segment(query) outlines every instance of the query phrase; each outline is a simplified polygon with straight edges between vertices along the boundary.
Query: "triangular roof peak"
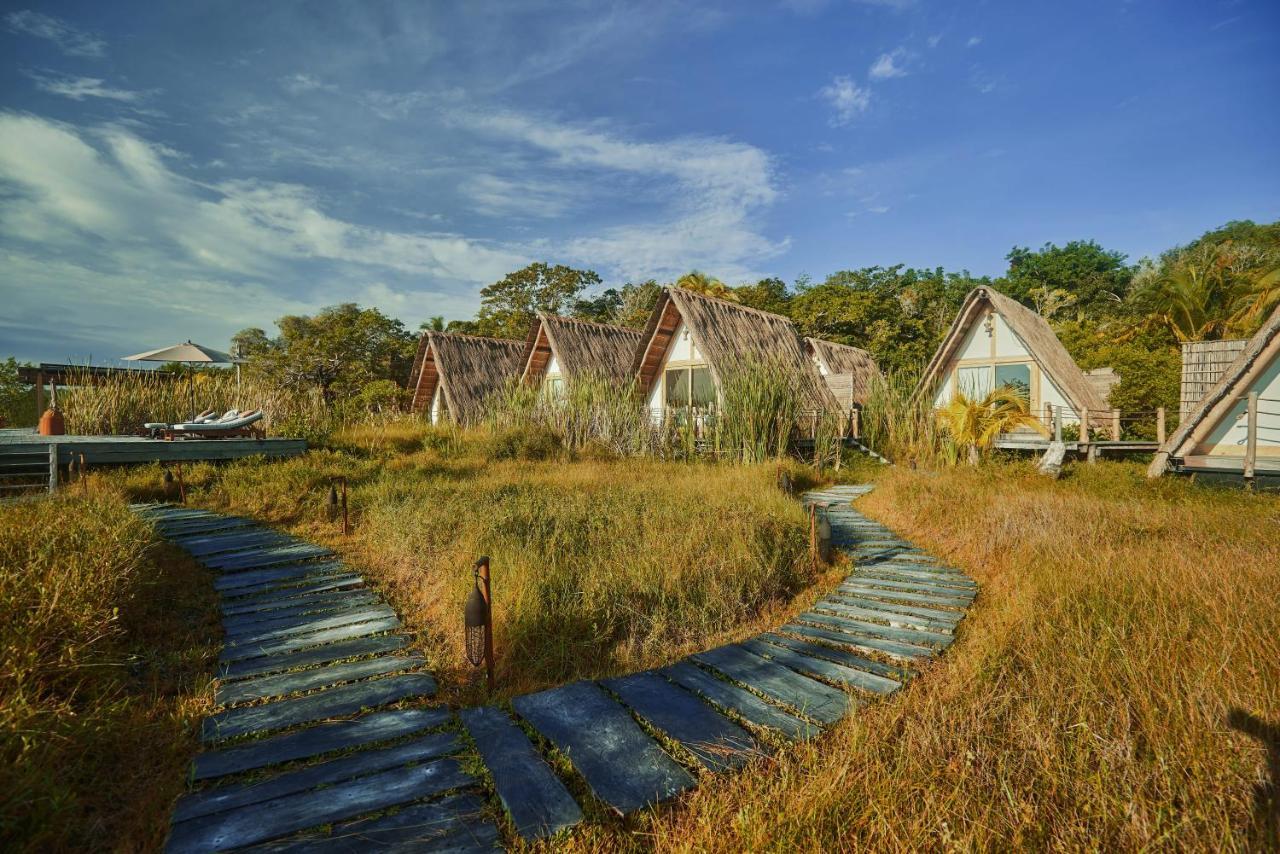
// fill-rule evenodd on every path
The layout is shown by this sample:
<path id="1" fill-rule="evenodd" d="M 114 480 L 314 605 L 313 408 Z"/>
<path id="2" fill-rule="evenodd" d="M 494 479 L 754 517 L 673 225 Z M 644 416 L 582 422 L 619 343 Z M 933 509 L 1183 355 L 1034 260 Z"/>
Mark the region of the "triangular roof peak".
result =
<path id="1" fill-rule="evenodd" d="M 523 342 L 512 340 L 436 331 L 426 331 L 421 338 L 410 380 L 410 387 L 413 391 L 411 409 L 419 413 L 429 406 L 439 386 L 452 417 L 461 423 L 471 423 L 481 417 L 484 399 L 499 389 L 508 378 L 518 373 L 524 348 Z"/>
<path id="2" fill-rule="evenodd" d="M 538 312 L 523 349 L 522 377 L 530 380 L 543 374 L 553 354 L 563 373 L 569 377 L 591 371 L 620 382 L 628 380 L 635 351 L 641 339 L 641 333 L 634 329 Z"/>
<path id="3" fill-rule="evenodd" d="M 1148 476 L 1155 477 L 1163 473 L 1170 458 L 1190 455 L 1231 413 L 1252 383 L 1280 357 L 1280 306 L 1277 306 L 1267 321 L 1248 341 L 1217 382 L 1196 405 L 1156 454 L 1148 470 Z"/>
<path id="4" fill-rule="evenodd" d="M 1061 391 L 1070 405 L 1078 412 L 1087 409 L 1096 412 L 1106 409 L 1107 404 L 1071 357 L 1043 317 L 1020 303 L 986 285 L 972 289 L 966 297 L 950 329 L 927 366 L 915 391 L 916 396 L 932 394 L 941 378 L 944 368 L 949 364 L 970 330 L 989 308 L 998 313 L 1022 342 L 1031 356 Z"/>

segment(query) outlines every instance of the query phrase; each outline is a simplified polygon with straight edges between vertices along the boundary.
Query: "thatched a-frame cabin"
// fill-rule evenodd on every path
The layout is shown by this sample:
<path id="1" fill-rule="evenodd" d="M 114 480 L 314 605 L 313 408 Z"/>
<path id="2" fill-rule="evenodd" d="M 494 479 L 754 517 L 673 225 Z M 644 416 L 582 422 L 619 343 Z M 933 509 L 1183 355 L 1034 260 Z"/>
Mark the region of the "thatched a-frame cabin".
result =
<path id="1" fill-rule="evenodd" d="M 485 399 L 500 388 L 509 378 L 519 375 L 524 349 L 524 342 L 433 331 L 428 331 L 421 338 L 410 380 L 410 387 L 413 391 L 412 408 L 414 412 L 429 412 L 432 424 L 447 420 L 466 425 L 474 424 L 482 418 Z"/>
<path id="2" fill-rule="evenodd" d="M 1212 341 L 1183 342 L 1181 346 L 1181 370 L 1179 420 L 1185 421 L 1208 392 L 1218 383 L 1222 376 L 1248 344 L 1248 339 L 1224 339 Z"/>
<path id="3" fill-rule="evenodd" d="M 1084 409 L 1096 414 L 1107 408 L 1105 392 L 1116 376 L 1106 368 L 1091 377 L 1080 370 L 1042 316 L 987 286 L 970 291 L 949 331 L 924 372 L 914 394 L 929 396 L 939 408 L 947 404 L 958 391 L 979 399 L 995 388 L 1007 385 L 1020 388 L 1029 398 L 1031 413 L 1042 415 L 1050 405 L 1061 410 L 1063 423 L 1078 423 Z"/>
<path id="4" fill-rule="evenodd" d="M 755 363 L 778 365 L 793 374 L 812 411 L 833 411 L 839 408 L 804 347 L 793 323 L 788 318 L 697 293 L 671 285 L 664 288 L 647 322 L 631 370 L 655 420 L 667 413 L 681 410 L 708 411 L 723 403 L 723 380 L 729 371 Z"/>
<path id="5" fill-rule="evenodd" d="M 630 380 L 632 364 L 642 335 L 638 330 L 552 315 L 539 312 L 524 349 L 523 379 L 526 383 L 540 385 L 553 394 L 562 394 L 566 386 L 579 376 L 594 375 L 623 386 Z"/>
<path id="6" fill-rule="evenodd" d="M 1279 305 L 1267 321 L 1245 345 L 1211 389 L 1203 397 L 1155 455 L 1148 471 L 1149 476 L 1159 476 L 1171 467 L 1178 471 L 1236 474 L 1246 473 L 1246 457 L 1250 431 L 1248 401 L 1251 393 L 1257 395 L 1256 422 L 1253 427 L 1257 473 L 1280 477 L 1280 309 Z"/>
<path id="7" fill-rule="evenodd" d="M 804 338 L 805 348 L 842 411 L 848 412 L 865 404 L 870 392 L 873 380 L 880 375 L 880 370 L 870 353 L 862 349 L 816 338 Z"/>

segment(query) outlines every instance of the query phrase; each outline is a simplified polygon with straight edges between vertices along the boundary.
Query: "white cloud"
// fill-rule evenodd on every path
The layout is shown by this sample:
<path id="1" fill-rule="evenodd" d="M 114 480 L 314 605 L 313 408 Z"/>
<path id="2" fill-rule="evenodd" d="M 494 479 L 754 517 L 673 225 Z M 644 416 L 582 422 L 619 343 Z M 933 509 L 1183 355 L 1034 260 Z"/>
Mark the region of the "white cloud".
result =
<path id="1" fill-rule="evenodd" d="M 976 35 L 969 38 L 966 43 L 966 47 L 971 48 L 975 47 L 981 44 L 983 40 L 981 36 L 976 36 Z"/>
<path id="2" fill-rule="evenodd" d="M 927 40 L 928 47 L 932 49 L 937 47 L 943 39 L 943 35 L 940 33 L 929 36 Z"/>
<path id="3" fill-rule="evenodd" d="M 281 78 L 280 82 L 282 87 L 291 94 L 296 95 L 316 91 L 336 91 L 336 87 L 331 84 L 327 84 L 315 77 L 304 73 L 297 73 Z"/>
<path id="4" fill-rule="evenodd" d="M 89 98 L 97 98 L 132 103 L 144 98 L 144 93 L 116 88 L 107 85 L 103 79 L 87 77 L 32 75 L 38 88 L 44 91 L 79 101 Z"/>
<path id="5" fill-rule="evenodd" d="M 900 47 L 890 52 L 882 53 L 871 66 L 868 73 L 871 79 L 886 79 L 906 76 L 907 72 L 903 65 L 909 57 L 905 48 Z"/>
<path id="6" fill-rule="evenodd" d="M 870 93 L 868 89 L 860 87 L 848 76 L 837 76 L 826 86 L 821 89 L 818 94 L 831 105 L 834 113 L 830 121 L 833 126 L 843 126 L 849 124 L 855 117 L 868 109 L 870 102 Z"/>
<path id="7" fill-rule="evenodd" d="M 12 12 L 5 16 L 5 23 L 11 31 L 22 33 L 53 42 L 64 53 L 68 55 L 93 58 L 105 57 L 106 44 L 103 40 L 82 31 L 57 18 L 30 9 Z"/>

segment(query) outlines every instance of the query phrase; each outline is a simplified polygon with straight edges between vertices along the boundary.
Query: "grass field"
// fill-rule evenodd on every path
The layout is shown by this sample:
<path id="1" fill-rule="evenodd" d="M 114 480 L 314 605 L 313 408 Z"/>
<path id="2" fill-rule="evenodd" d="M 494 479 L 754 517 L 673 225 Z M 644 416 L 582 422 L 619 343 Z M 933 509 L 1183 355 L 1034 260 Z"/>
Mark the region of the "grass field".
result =
<path id="1" fill-rule="evenodd" d="M 955 645 L 903 693 L 861 710 L 813 744 L 785 749 L 743 773 L 704 779 L 697 792 L 657 812 L 585 826 L 559 845 L 570 850 L 1120 849 L 1263 849 L 1276 846 L 1276 776 L 1280 766 L 1280 499 L 1204 488 L 1180 480 L 1146 481 L 1138 464 L 1071 467 L 1063 481 L 1048 481 L 1021 464 L 924 471 L 877 469 L 878 488 L 859 503 L 864 511 L 969 572 L 983 587 Z M 461 612 L 472 559 L 483 550 L 493 555 L 503 696 L 575 679 L 641 668 L 774 623 L 841 573 L 814 574 L 804 558 L 803 515 L 773 487 L 774 468 L 595 460 L 496 461 L 485 444 L 422 430 L 377 429 L 346 434 L 338 449 L 271 465 L 249 462 L 189 469 L 195 503 L 255 515 L 341 549 L 403 610 L 453 702 L 480 699 L 461 660 Z M 26 755 L 44 763 L 77 759 L 82 786 L 108 766 L 105 757 L 136 751 L 138 769 L 160 779 L 118 824 L 142 849 L 158 844 L 167 800 L 176 790 L 204 698 L 198 672 L 213 652 L 194 638 L 217 636 L 213 626 L 182 627 L 155 607 L 156 596 L 179 596 L 191 615 L 205 613 L 198 570 L 147 542 L 118 499 L 79 504 L 65 499 L 2 516 L 5 568 L 38 555 L 79 556 L 6 591 L 5 608 L 32 608 L 30 584 L 113 576 L 137 603 L 111 622 L 96 596 L 81 596 L 63 610 L 95 615 L 85 635 L 104 650 L 150 644 L 180 651 L 164 697 L 143 678 L 93 689 L 133 698 L 120 720 L 148 720 L 151 743 L 125 738 L 107 715 L 90 730 L 61 697 L 21 704 L 26 723 L 5 720 L 6 733 L 43 727 L 61 739 Z M 58 795 L 77 835 L 107 828 L 97 811 L 128 779 L 76 803 L 74 785 Z M 324 509 L 328 478 L 338 473 L 351 478 L 355 531 L 344 541 Z M 147 496 L 159 488 L 158 470 L 138 469 L 93 479 L 102 494 Z M 68 630 L 46 619 L 6 635 L 6 651 L 34 634 L 62 639 Z M 78 521 L 55 542 L 20 532 L 52 526 L 53 517 Z M 126 543 L 104 566 L 96 542 Z M 41 663 L 51 685 L 60 669 Z M 29 827 L 50 827 L 48 810 Z"/>

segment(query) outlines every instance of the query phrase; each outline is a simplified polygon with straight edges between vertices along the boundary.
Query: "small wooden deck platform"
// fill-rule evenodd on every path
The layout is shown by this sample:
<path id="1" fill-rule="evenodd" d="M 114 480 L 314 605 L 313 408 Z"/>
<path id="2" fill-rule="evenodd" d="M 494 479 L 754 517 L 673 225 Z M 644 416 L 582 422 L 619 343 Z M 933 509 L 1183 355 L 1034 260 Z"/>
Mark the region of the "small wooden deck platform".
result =
<path id="1" fill-rule="evenodd" d="M 272 458 L 294 457 L 303 454 L 307 448 L 305 439 L 267 438 L 184 439 L 168 441 L 135 436 L 41 436 L 28 429 L 0 429 L 0 455 L 42 452 L 48 455 L 50 446 L 56 447 L 59 465 L 79 461 L 81 453 L 87 465 L 129 463 L 226 460 L 260 455 Z"/>
<path id="2" fill-rule="evenodd" d="M 1154 453 L 1160 448 L 1156 441 L 1104 441 L 1087 442 L 1071 441 L 1064 442 L 1067 453 L 1086 457 L 1092 455 L 1139 453 Z M 1007 434 L 996 439 L 994 447 L 1001 450 L 1013 450 L 1043 452 L 1047 450 L 1051 440 L 1037 435 Z"/>

